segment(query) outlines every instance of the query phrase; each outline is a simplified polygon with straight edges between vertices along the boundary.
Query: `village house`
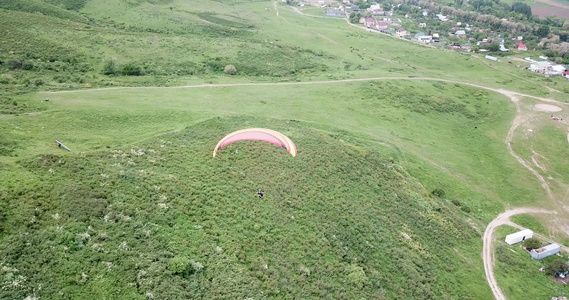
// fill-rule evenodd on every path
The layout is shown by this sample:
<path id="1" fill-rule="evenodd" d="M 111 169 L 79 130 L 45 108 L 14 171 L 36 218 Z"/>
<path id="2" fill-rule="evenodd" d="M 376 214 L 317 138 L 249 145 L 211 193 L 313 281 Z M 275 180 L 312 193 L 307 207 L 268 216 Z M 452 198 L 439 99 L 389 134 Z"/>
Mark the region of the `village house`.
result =
<path id="1" fill-rule="evenodd" d="M 373 10 L 371 11 L 372 15 L 384 15 L 385 11 L 384 13 L 383 9 L 379 8 L 381 9 Z"/>
<path id="2" fill-rule="evenodd" d="M 421 36 L 416 36 L 417 41 L 419 41 L 419 42 L 427 44 L 432 42 L 432 36 L 420 35 Z"/>
<path id="3" fill-rule="evenodd" d="M 384 30 L 387 29 L 389 24 L 385 22 L 378 22 L 376 26 L 376 29 L 382 31 L 380 30 Z"/>
<path id="4" fill-rule="evenodd" d="M 423 16 L 426 17 L 428 16 L 429 12 L 429 10 L 424 10 L 422 13 Z"/>
<path id="5" fill-rule="evenodd" d="M 556 64 L 558 65 L 553 65 L 551 66 L 551 70 L 549 74 L 549 75 L 554 76 L 556 76 L 563 75 L 563 74 L 566 70 L 566 68 L 562 65 Z"/>
<path id="6" fill-rule="evenodd" d="M 440 21 L 444 22 L 448 21 L 448 18 L 447 17 L 442 15 L 443 14 L 438 14 L 436 15 L 437 17 Z"/>
<path id="7" fill-rule="evenodd" d="M 370 6 L 367 10 L 370 11 L 377 10 L 381 8 L 380 5 L 381 4 L 376 3 L 371 5 Z"/>
<path id="8" fill-rule="evenodd" d="M 527 49 L 526 45 L 520 42 L 518 43 L 516 43 L 518 47 L 517 49 L 521 51 L 527 51 Z"/>
<path id="9" fill-rule="evenodd" d="M 374 18 L 365 18 L 365 22 L 364 25 L 369 28 L 371 28 L 375 27 L 376 22 Z"/>
<path id="10" fill-rule="evenodd" d="M 359 20 L 360 25 L 361 24 L 364 24 L 366 19 L 365 17 L 361 17 Z"/>
<path id="11" fill-rule="evenodd" d="M 373 15 L 383 15 L 384 13 L 383 9 L 380 6 L 380 4 L 375 3 L 377 4 L 373 4 L 366 10 L 369 12 Z"/>
<path id="12" fill-rule="evenodd" d="M 344 11 L 342 9 L 333 7 L 328 7 L 326 10 L 326 16 L 333 17 L 346 17 L 346 15 Z"/>
<path id="13" fill-rule="evenodd" d="M 405 15 L 405 18 L 412 18 L 412 15 L 408 13 Z"/>
<path id="14" fill-rule="evenodd" d="M 434 33 L 432 36 L 433 38 L 433 42 L 440 42 L 439 34 L 438 33 Z"/>
<path id="15" fill-rule="evenodd" d="M 531 71 L 544 74 L 548 74 L 551 67 L 551 65 L 549 62 L 545 61 L 539 61 L 531 64 L 529 68 Z"/>
<path id="16" fill-rule="evenodd" d="M 491 42 L 492 41 L 486 38 L 482 39 L 482 40 L 477 42 L 476 45 L 479 46 L 485 46 L 490 44 Z"/>
<path id="17" fill-rule="evenodd" d="M 421 28 L 426 28 L 426 23 L 419 23 L 418 27 Z"/>
<path id="18" fill-rule="evenodd" d="M 466 34 L 467 33 L 463 30 L 457 30 L 455 33 L 456 36 L 460 37 L 464 37 Z"/>
<path id="19" fill-rule="evenodd" d="M 396 30 L 395 34 L 399 37 L 403 37 L 407 35 L 407 30 L 403 28 L 400 28 Z"/>
<path id="20" fill-rule="evenodd" d="M 380 30 L 383 33 L 390 34 L 388 35 L 393 35 L 394 29 L 389 27 L 388 28 Z"/>

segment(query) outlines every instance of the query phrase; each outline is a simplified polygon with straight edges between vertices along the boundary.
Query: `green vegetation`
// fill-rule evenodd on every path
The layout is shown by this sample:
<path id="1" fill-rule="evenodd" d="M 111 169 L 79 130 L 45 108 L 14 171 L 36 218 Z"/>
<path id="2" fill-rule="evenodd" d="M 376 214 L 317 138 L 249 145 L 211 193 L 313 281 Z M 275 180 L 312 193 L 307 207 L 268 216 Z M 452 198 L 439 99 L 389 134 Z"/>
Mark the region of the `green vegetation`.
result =
<path id="1" fill-rule="evenodd" d="M 523 244 L 526 249 L 529 250 L 536 249 L 540 248 L 543 244 L 538 238 L 530 238 L 526 240 L 525 240 Z"/>
<path id="2" fill-rule="evenodd" d="M 534 232 L 542 234 L 547 234 L 547 232 L 546 228 L 538 218 L 534 216 L 526 214 L 518 214 L 520 215 L 515 215 L 511 217 L 511 220 L 515 223 L 524 227 L 530 229 Z"/>
<path id="3" fill-rule="evenodd" d="M 569 270 L 569 266 L 567 260 L 565 259 L 556 259 L 545 265 L 545 270 L 546 274 L 554 276 L 558 275 L 557 274 L 557 272 L 565 272 Z"/>
<path id="4" fill-rule="evenodd" d="M 27 282 L 24 287 L 3 289 L 4 297 L 23 298 L 42 285 L 41 298 L 112 297 L 120 292 L 123 298 L 144 298 L 146 293 L 165 298 L 189 298 L 196 293 L 213 297 L 302 297 L 334 295 L 349 298 L 366 297 L 392 299 L 433 297 L 446 298 L 464 295 L 472 299 L 489 298 L 482 271 L 465 273 L 458 266 L 463 260 L 456 250 L 474 258 L 479 250 L 463 246 L 480 240 L 474 230 L 460 220 L 457 209 L 433 198 L 395 162 L 365 144 L 343 142 L 320 131 L 305 129 L 301 123 L 237 117 L 212 119 L 175 133 L 153 138 L 129 147 L 99 151 L 83 156 L 52 154 L 21 160 L 22 171 L 36 184 L 7 186 L 5 232 L 0 250 L 6 277 Z M 215 160 L 211 158 L 211 146 L 225 133 L 242 127 L 246 122 L 286 131 L 302 149 L 297 159 L 269 144 L 247 143 L 233 144 L 223 149 Z M 262 187 L 267 192 L 262 201 L 255 197 L 256 187 Z M 480 288 L 465 293 L 463 281 Z"/>
<path id="5" fill-rule="evenodd" d="M 343 20 L 305 16 L 277 3 L 278 17 L 272 2 L 152 0 L 105 1 L 35 0 L 0 2 L 0 268 L 0 299 L 91 299 L 294 298 L 385 299 L 490 299 L 480 255 L 483 226 L 506 207 L 541 204 L 547 198 L 537 179 L 509 155 L 503 142 L 515 113 L 515 106 L 504 96 L 466 83 L 566 99 L 561 78 L 543 78 L 505 63 L 488 62 L 473 54 L 444 52 L 355 28 Z M 226 133 L 245 127 L 269 127 L 290 136 L 300 150 L 295 158 L 270 143 L 242 142 L 226 146 L 214 160 L 210 155 L 216 142 Z M 56 138 L 72 149 L 70 153 L 54 146 Z M 523 282 L 523 278 L 512 276 L 506 285 Z M 259 187 L 266 192 L 262 200 L 254 194 Z M 567 171 L 561 166 L 556 171 L 561 179 Z M 506 290 L 509 296 L 519 296 L 521 292 Z M 58 94 L 52 91 L 82 89 Z"/>
<path id="6" fill-rule="evenodd" d="M 518 231 L 518 230 L 508 226 L 500 226 L 496 232 L 495 255 L 495 267 L 494 272 L 501 290 L 511 299 L 537 299 L 545 297 L 550 298 L 556 296 L 568 296 L 569 292 L 565 286 L 551 280 L 545 272 L 538 270 L 559 258 L 556 256 L 551 256 L 541 260 L 535 260 L 518 244 L 510 246 L 504 242 L 505 235 Z"/>

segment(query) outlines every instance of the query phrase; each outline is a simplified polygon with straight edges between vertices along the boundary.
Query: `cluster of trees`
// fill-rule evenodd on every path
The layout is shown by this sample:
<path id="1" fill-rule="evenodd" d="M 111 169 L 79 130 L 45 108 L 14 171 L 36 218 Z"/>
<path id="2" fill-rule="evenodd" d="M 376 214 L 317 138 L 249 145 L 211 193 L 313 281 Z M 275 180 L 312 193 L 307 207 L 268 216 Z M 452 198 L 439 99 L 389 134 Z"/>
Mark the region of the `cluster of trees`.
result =
<path id="1" fill-rule="evenodd" d="M 511 6 L 511 11 L 513 11 L 525 15 L 528 19 L 532 17 L 532 13 L 531 8 L 532 7 L 527 4 L 522 2 L 514 2 Z"/>
<path id="2" fill-rule="evenodd" d="M 103 67 L 102 73 L 105 75 L 113 75 L 134 76 L 139 76 L 144 75 L 141 67 L 133 63 L 128 63 L 121 67 L 117 65 L 114 59 L 108 59 L 105 63 Z"/>

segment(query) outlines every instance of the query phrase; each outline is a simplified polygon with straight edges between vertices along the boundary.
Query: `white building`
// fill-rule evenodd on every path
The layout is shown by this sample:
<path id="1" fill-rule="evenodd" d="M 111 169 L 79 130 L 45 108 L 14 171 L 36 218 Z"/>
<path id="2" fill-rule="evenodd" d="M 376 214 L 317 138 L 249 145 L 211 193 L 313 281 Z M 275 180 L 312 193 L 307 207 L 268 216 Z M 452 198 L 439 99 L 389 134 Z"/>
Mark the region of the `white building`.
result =
<path id="1" fill-rule="evenodd" d="M 552 68 L 554 72 L 562 73 L 567 70 L 566 69 L 563 65 L 552 65 L 551 68 Z"/>
<path id="2" fill-rule="evenodd" d="M 529 69 L 534 72 L 542 73 L 545 74 L 551 68 L 551 64 L 549 62 L 545 61 L 539 61 L 531 64 Z"/>
<path id="3" fill-rule="evenodd" d="M 488 55 L 486 55 L 485 58 L 493 61 L 497 61 L 499 60 L 495 57 Z"/>
<path id="4" fill-rule="evenodd" d="M 561 248 L 558 244 L 554 243 L 545 246 L 538 249 L 532 249 L 530 252 L 531 257 L 535 259 L 542 259 L 549 256 L 554 255 L 560 252 Z"/>
<path id="5" fill-rule="evenodd" d="M 431 36 L 418 36 L 416 37 L 419 42 L 426 43 L 431 43 L 433 39 L 433 37 Z"/>
<path id="6" fill-rule="evenodd" d="M 533 231 L 529 229 L 524 229 L 526 230 L 519 231 L 515 233 L 506 236 L 505 241 L 506 243 L 510 245 L 518 243 L 526 240 L 533 237 Z"/>

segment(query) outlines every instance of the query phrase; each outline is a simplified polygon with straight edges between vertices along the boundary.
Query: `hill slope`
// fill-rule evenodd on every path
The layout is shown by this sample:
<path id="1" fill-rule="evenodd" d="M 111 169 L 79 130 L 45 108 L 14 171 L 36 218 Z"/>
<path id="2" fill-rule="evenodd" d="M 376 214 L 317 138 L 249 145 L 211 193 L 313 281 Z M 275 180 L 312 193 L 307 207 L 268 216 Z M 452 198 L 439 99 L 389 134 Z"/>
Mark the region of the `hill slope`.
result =
<path id="1" fill-rule="evenodd" d="M 393 299 L 452 298 L 477 299 L 490 297 L 479 267 L 464 273 L 460 266 L 474 263 L 464 260 L 462 252 L 477 250 L 463 247 L 479 239 L 478 235 L 461 221 L 460 213 L 432 196 L 397 163 L 384 154 L 365 146 L 344 142 L 297 124 L 247 118 L 216 118 L 131 148 L 113 149 L 83 156 L 47 155 L 23 161 L 21 174 L 33 178 L 36 184 L 3 191 L 4 231 L 0 252 L 2 258 L 2 277 L 20 285 L 3 284 L 2 294 L 8 298 L 23 298 L 32 294 L 47 299 L 93 298 L 145 298 L 148 292 L 158 298 L 257 298 L 263 296 L 309 298 L 323 297 Z M 212 145 L 225 133 L 238 128 L 246 122 L 282 128 L 297 144 L 300 154 L 295 158 L 270 144 L 245 142 L 225 147 L 214 160 L 211 156 Z M 255 194 L 257 188 L 265 189 L 267 195 L 259 200 Z"/>

